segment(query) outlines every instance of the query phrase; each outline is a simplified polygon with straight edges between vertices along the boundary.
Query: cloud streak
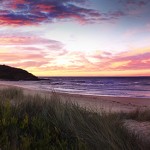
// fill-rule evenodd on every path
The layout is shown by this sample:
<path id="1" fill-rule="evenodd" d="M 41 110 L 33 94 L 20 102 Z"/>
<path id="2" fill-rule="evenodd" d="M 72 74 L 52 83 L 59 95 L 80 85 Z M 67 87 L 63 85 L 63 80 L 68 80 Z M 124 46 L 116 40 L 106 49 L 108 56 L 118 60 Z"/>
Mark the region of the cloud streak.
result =
<path id="1" fill-rule="evenodd" d="M 109 12 L 107 13 L 100 12 L 91 8 L 88 8 L 84 7 L 86 1 L 84 0 L 75 0 L 77 1 L 63 0 L 60 1 L 56 0 L 38 0 L 34 1 L 26 0 L 12 0 L 8 1 L 2 1 L 0 9 L 0 25 L 11 25 L 15 26 L 22 25 L 35 25 L 48 22 L 48 23 L 52 23 L 58 21 L 64 21 L 75 20 L 82 24 L 103 21 L 114 20 L 126 15 L 124 12 L 120 11 Z"/>
<path id="2" fill-rule="evenodd" d="M 126 52 L 120 53 L 117 55 L 113 55 L 113 54 L 109 52 L 101 51 L 87 55 L 83 52 L 69 52 L 69 50 L 65 50 L 62 54 L 61 52 L 62 48 L 58 49 L 58 53 L 56 50 L 49 49 L 45 51 L 44 49 L 40 49 L 40 50 L 33 46 L 31 47 L 20 47 L 20 52 L 16 53 L 15 52 L 15 46 L 12 50 L 12 46 L 11 48 L 7 48 L 4 52 L 0 51 L 0 62 L 5 62 L 5 64 L 23 68 L 28 69 L 32 68 L 32 72 L 38 72 L 42 75 L 47 75 L 52 73 L 53 71 L 59 73 L 63 73 L 62 72 L 67 74 L 68 72 L 73 75 L 75 73 L 73 72 L 87 73 L 88 70 L 91 70 L 92 72 L 96 72 L 97 75 L 101 75 L 102 73 L 106 75 L 109 72 L 119 72 L 120 74 L 125 71 L 127 72 L 125 73 L 132 71 L 136 72 L 137 71 L 142 73 L 142 70 L 149 70 L 150 62 L 150 54 L 147 48 L 147 50 L 142 52 L 142 50 L 136 50 L 132 52 Z"/>

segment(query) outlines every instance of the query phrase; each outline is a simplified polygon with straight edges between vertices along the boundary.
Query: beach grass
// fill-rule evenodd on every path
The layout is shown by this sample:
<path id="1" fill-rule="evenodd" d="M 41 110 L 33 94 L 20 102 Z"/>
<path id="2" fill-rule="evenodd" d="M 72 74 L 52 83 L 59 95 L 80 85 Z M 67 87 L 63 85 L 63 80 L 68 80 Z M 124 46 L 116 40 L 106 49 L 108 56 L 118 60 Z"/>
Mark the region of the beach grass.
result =
<path id="1" fill-rule="evenodd" d="M 124 114 L 124 118 L 129 119 L 135 120 L 140 122 L 149 121 L 150 121 L 150 109 L 146 109 L 142 110 L 138 108 L 136 110 L 129 113 Z"/>
<path id="2" fill-rule="evenodd" d="M 130 133 L 123 125 L 123 118 L 129 119 L 142 118 L 134 112 L 132 114 L 128 115 L 116 113 L 107 113 L 103 111 L 99 113 L 94 112 L 90 111 L 85 108 L 81 108 L 79 105 L 69 102 L 62 102 L 60 97 L 53 91 L 52 96 L 43 98 L 39 95 L 30 96 L 24 95 L 21 89 L 10 88 L 12 89 L 4 89 L 0 91 L 0 149 L 5 150 L 71 150 L 143 150 L 144 146 L 139 142 L 140 138 Z"/>

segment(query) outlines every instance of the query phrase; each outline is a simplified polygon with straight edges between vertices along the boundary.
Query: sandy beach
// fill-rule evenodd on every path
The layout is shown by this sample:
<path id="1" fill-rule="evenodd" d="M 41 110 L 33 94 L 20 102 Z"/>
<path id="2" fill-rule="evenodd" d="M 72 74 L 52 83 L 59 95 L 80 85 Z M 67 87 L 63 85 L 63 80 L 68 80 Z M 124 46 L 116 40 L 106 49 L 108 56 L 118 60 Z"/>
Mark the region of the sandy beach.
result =
<path id="1" fill-rule="evenodd" d="M 150 109 L 150 98 L 139 98 L 123 97 L 119 97 L 101 96 L 85 95 L 75 94 L 61 93 L 57 93 L 57 97 L 58 95 L 62 101 L 65 102 L 67 101 L 75 103 L 82 107 L 92 111 L 99 112 L 103 112 L 101 111 L 108 112 L 124 112 L 126 113 L 131 112 L 137 109 L 143 110 Z M 146 144 L 150 142 L 149 136 L 150 134 L 150 124 L 148 121 L 144 121 L 140 122 L 135 120 L 124 120 L 124 125 L 127 129 L 127 130 L 133 134 L 137 135 L 137 136 L 142 138 L 142 143 L 146 143 Z M 42 91 L 31 89 L 23 88 L 15 86 L 10 85 L 0 84 L 0 90 L 8 88 L 21 88 L 23 91 L 25 95 L 31 95 L 33 96 L 37 94 L 41 96 L 42 97 L 50 97 L 52 94 L 52 92 Z"/>
<path id="2" fill-rule="evenodd" d="M 80 106 L 85 108 L 85 107 L 90 110 L 93 110 L 97 112 L 104 110 L 104 111 L 121 112 L 127 112 L 132 111 L 138 108 L 139 109 L 149 109 L 150 107 L 150 98 L 140 98 L 122 97 L 103 96 L 86 95 L 76 94 L 61 93 L 57 93 L 61 98 L 62 101 L 68 101 L 79 104 Z M 29 95 L 33 95 L 38 94 L 44 97 L 46 96 L 47 97 L 51 96 L 51 92 L 45 91 L 33 90 L 35 89 L 20 88 L 23 89 L 24 94 Z M 10 85 L 0 84 L 0 89 L 8 88 L 12 87 L 21 88 L 19 87 L 18 87 Z"/>

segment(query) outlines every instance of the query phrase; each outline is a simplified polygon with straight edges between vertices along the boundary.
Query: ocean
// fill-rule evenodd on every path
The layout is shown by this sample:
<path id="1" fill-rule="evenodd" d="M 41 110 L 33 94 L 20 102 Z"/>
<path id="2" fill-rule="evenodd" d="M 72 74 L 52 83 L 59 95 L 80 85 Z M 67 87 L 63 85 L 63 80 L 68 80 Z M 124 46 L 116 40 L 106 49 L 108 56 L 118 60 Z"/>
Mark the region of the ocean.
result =
<path id="1" fill-rule="evenodd" d="M 37 81 L 0 81 L 0 83 L 19 86 L 20 87 L 37 90 L 52 91 L 67 93 L 79 94 L 88 95 L 110 96 L 121 97 L 133 97 L 150 98 L 150 77 L 39 77 L 43 80 Z"/>

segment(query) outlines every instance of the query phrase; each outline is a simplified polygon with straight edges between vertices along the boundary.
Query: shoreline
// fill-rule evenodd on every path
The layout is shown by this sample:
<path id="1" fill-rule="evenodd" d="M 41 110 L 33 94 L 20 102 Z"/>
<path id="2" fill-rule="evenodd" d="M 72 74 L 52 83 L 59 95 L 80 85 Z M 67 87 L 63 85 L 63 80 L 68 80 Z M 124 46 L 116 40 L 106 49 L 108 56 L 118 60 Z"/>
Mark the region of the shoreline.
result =
<path id="1" fill-rule="evenodd" d="M 66 84 L 65 82 L 63 83 L 60 82 L 60 86 L 58 81 L 51 81 L 51 79 L 48 83 L 43 82 L 27 81 L 16 81 L 0 80 L 0 84 L 19 87 L 21 88 L 32 89 L 39 91 L 48 91 L 46 92 L 54 91 L 58 93 L 75 94 L 85 95 L 94 96 L 114 97 L 120 97 L 131 98 L 150 99 L 149 88 L 146 86 L 141 86 L 144 84 L 138 85 L 133 85 L 137 87 L 135 89 L 131 87 L 126 88 L 126 84 L 125 86 L 122 86 L 123 83 L 120 83 L 121 87 L 120 88 L 122 89 L 118 89 L 118 84 L 115 84 L 114 87 L 112 85 L 109 90 L 109 88 L 102 87 L 102 90 L 100 87 L 92 88 L 86 86 L 88 85 L 81 85 L 82 88 L 80 90 L 80 87 L 70 87 L 70 83 L 69 85 L 69 89 L 65 84 Z M 64 87 L 61 85 L 65 85 Z M 146 85 L 145 83 L 144 85 Z M 78 86 L 78 83 L 77 84 Z M 130 87 L 130 84 L 129 85 Z M 139 87 L 140 86 L 142 87 Z"/>
<path id="2" fill-rule="evenodd" d="M 123 97 L 106 96 L 88 95 L 78 94 L 70 93 L 54 92 L 60 97 L 63 102 L 67 101 L 79 104 L 79 106 L 92 110 L 100 112 L 100 111 L 105 110 L 103 111 L 121 112 L 128 112 L 133 111 L 138 108 L 139 109 L 150 109 L 150 98 L 141 98 Z M 34 89 L 30 89 L 17 86 L 13 85 L 1 84 L 0 82 L 0 89 L 9 88 L 19 88 L 23 90 L 24 94 L 29 95 L 34 95 L 38 94 L 41 96 L 45 97 L 50 97 L 52 93 L 51 91 L 38 90 Z"/>

